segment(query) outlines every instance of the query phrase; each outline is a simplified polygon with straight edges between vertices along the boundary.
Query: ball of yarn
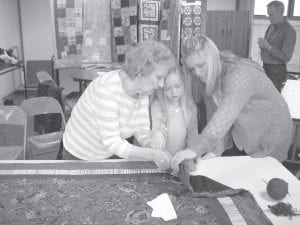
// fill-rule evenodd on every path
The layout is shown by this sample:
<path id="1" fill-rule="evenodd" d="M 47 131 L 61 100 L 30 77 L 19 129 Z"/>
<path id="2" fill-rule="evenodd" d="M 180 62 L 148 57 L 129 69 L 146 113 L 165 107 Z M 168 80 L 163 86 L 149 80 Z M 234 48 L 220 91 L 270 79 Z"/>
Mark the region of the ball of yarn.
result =
<path id="1" fill-rule="evenodd" d="M 288 183 L 283 180 L 279 178 L 274 178 L 270 180 L 267 185 L 267 192 L 272 199 L 276 200 L 280 200 L 284 198 L 288 193 Z"/>

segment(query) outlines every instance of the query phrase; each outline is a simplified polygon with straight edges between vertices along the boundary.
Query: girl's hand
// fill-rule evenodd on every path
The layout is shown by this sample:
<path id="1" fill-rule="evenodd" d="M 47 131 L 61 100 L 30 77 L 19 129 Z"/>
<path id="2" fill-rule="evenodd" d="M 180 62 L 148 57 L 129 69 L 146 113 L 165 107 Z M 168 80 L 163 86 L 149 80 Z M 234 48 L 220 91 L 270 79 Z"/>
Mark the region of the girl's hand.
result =
<path id="1" fill-rule="evenodd" d="M 189 149 L 185 149 L 187 150 L 184 150 L 177 152 L 173 158 L 172 157 L 171 164 L 171 168 L 176 172 L 180 171 L 179 170 L 179 164 L 184 160 L 191 160 L 196 158 L 197 156 L 197 154 L 193 151 Z"/>
<path id="2" fill-rule="evenodd" d="M 166 141 L 164 135 L 161 131 L 156 131 L 158 132 L 155 132 L 153 136 L 150 144 L 151 148 L 160 149 L 165 149 Z"/>
<path id="3" fill-rule="evenodd" d="M 163 169 L 166 170 L 171 168 L 171 162 L 172 156 L 166 151 L 165 151 L 158 149 L 153 149 L 152 154 L 152 159 L 158 167 Z"/>

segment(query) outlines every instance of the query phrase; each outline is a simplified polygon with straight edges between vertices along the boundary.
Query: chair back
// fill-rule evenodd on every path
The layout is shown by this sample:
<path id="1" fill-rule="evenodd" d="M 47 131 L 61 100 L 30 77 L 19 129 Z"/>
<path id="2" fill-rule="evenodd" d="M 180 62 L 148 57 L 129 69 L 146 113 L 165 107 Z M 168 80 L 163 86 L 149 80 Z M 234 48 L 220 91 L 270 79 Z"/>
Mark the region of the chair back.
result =
<path id="1" fill-rule="evenodd" d="M 17 106 L 0 106 L 0 133 L 1 137 L 3 134 L 3 140 L 5 143 L 5 145 L 11 145 L 12 142 L 14 144 L 18 142 L 19 141 L 15 139 L 17 134 L 16 134 L 12 132 L 5 133 L 5 131 L 9 131 L 9 129 L 5 126 L 13 125 L 20 126 L 22 130 L 22 140 L 19 142 L 23 142 L 22 143 L 23 156 L 25 160 L 26 139 L 27 126 L 26 113 L 21 107 Z M 8 137 L 9 138 L 13 141 L 7 141 Z M 11 143 L 7 143 L 7 142 L 11 142 Z"/>
<path id="2" fill-rule="evenodd" d="M 57 113 L 61 115 L 62 121 L 62 129 L 63 131 L 66 123 L 64 114 L 61 106 L 59 102 L 55 99 L 51 97 L 37 97 L 33 98 L 25 99 L 20 105 L 20 107 L 24 109 L 27 115 L 27 118 L 37 116 L 35 115 L 40 115 L 53 113 Z"/>
<path id="3" fill-rule="evenodd" d="M 50 74 L 45 71 L 38 71 L 36 74 L 37 80 L 38 78 L 39 83 L 44 84 L 42 83 L 47 83 L 57 87 L 57 85 L 53 78 L 52 78 Z"/>

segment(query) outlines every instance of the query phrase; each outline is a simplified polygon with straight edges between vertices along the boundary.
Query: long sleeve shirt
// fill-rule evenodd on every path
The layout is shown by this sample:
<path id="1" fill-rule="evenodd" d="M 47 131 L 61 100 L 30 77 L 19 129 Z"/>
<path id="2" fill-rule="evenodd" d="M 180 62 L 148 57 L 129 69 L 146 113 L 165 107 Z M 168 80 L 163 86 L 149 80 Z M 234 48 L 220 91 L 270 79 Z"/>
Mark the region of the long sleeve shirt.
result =
<path id="1" fill-rule="evenodd" d="M 154 100 L 151 105 L 152 130 L 154 132 L 159 131 L 163 131 L 166 141 L 166 146 L 168 151 L 173 155 L 178 151 L 183 150 L 188 147 L 192 143 L 196 141 L 198 136 L 198 125 L 196 107 L 191 114 L 191 119 L 187 125 L 184 118 L 182 109 L 179 111 L 168 116 L 164 114 L 161 105 L 158 100 Z"/>
<path id="2" fill-rule="evenodd" d="M 64 147 L 70 153 L 78 158 L 86 160 L 105 159 L 115 154 L 123 158 L 128 158 L 133 148 L 139 147 L 132 145 L 125 140 L 134 135 L 140 146 L 147 146 L 150 142 L 150 135 L 149 102 L 149 98 L 145 97 L 138 99 L 133 99 L 127 94 L 123 88 L 121 79 L 119 75 L 119 69 L 102 75 L 91 82 L 73 109 L 71 116 L 67 123 L 63 138 Z"/>
<path id="3" fill-rule="evenodd" d="M 287 104 L 279 93 L 272 84 L 263 71 L 249 65 L 236 63 L 231 63 L 228 65 L 223 65 L 223 70 L 219 84 L 214 94 L 218 100 L 214 102 L 216 106 L 213 110 L 208 110 L 208 112 L 213 114 L 208 116 L 209 120 L 207 125 L 199 136 L 197 141 L 190 148 L 200 155 L 206 152 L 212 152 L 218 143 L 222 142 L 222 139 L 228 135 L 232 136 L 233 140 L 239 149 L 244 150 L 251 155 L 260 153 L 274 157 L 281 161 L 285 159 L 291 142 L 292 132 L 292 122 Z"/>
<path id="4" fill-rule="evenodd" d="M 285 18 L 279 23 L 274 25 L 270 25 L 267 30 L 264 38 L 267 40 L 272 47 L 270 50 L 265 49 L 261 49 L 261 58 L 264 64 L 283 64 L 289 62 L 293 54 L 296 42 L 296 32 L 295 30 Z M 274 26 L 273 28 L 271 27 Z"/>

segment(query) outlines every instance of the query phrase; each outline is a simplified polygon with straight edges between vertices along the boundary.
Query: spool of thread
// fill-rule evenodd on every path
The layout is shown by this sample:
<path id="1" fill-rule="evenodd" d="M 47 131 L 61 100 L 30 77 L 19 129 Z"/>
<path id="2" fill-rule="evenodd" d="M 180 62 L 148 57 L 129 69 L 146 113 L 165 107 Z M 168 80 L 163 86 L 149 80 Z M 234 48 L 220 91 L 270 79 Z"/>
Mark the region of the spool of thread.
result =
<path id="1" fill-rule="evenodd" d="M 270 197 L 275 200 L 282 200 L 288 193 L 288 183 L 283 180 L 279 178 L 274 178 L 270 180 L 267 185 L 267 192 Z"/>

